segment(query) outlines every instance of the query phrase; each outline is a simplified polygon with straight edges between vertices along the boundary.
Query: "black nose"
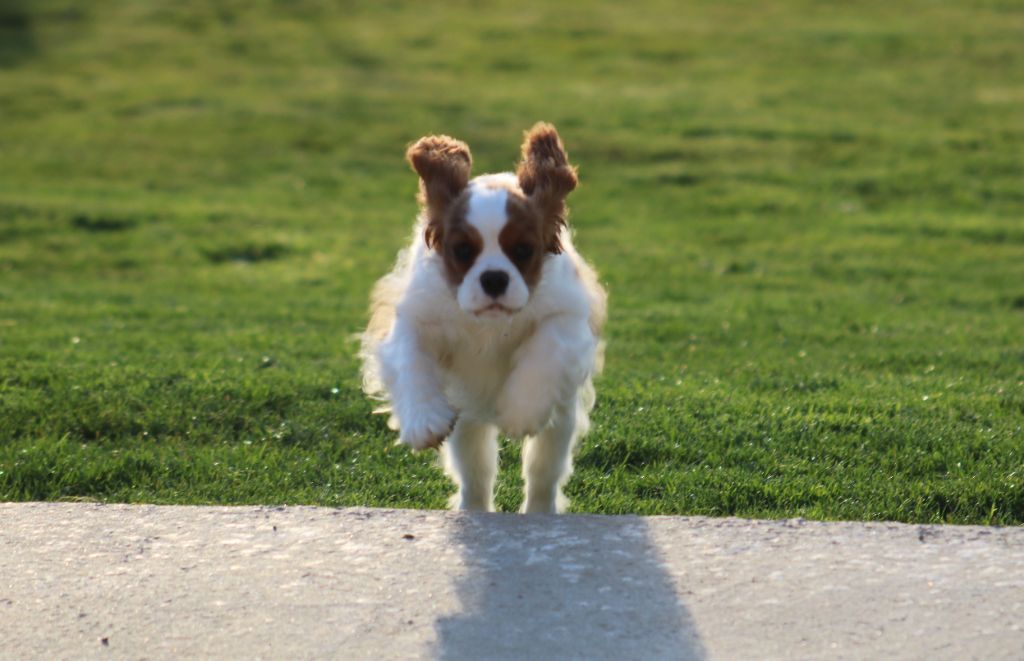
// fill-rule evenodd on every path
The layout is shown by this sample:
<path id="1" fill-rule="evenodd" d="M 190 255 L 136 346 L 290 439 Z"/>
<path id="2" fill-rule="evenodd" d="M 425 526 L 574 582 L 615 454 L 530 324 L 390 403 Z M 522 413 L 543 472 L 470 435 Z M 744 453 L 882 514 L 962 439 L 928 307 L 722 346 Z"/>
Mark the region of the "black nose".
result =
<path id="1" fill-rule="evenodd" d="M 481 285 L 485 293 L 494 298 L 501 296 L 506 290 L 510 279 L 506 271 L 489 270 L 482 273 L 480 277 Z"/>

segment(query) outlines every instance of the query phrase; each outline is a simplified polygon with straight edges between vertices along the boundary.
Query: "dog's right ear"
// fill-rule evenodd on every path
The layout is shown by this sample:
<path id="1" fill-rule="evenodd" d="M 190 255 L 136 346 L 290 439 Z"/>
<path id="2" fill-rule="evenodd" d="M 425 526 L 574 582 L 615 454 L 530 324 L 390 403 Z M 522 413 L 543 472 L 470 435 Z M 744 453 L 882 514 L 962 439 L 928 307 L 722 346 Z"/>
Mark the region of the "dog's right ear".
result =
<path id="1" fill-rule="evenodd" d="M 472 161 L 469 147 L 463 142 L 447 136 L 425 136 L 408 148 L 406 155 L 407 160 L 420 177 L 420 188 L 419 201 L 425 207 L 427 214 L 427 225 L 424 239 L 430 247 L 436 248 L 441 244 L 443 229 L 443 215 L 451 203 L 467 187 L 470 176 Z"/>

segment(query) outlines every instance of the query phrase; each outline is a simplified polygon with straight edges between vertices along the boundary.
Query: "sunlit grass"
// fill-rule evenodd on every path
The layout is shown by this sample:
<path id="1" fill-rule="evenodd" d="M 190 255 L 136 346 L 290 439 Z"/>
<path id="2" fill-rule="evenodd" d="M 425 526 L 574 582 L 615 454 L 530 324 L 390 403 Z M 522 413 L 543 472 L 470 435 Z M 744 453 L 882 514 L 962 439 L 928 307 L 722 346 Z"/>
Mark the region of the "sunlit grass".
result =
<path id="1" fill-rule="evenodd" d="M 200 2 L 4 3 L 0 31 L 0 498 L 206 503 L 294 503 L 443 507 L 450 487 L 430 458 L 403 450 L 359 391 L 355 347 L 370 287 L 409 236 L 416 183 L 402 159 L 406 143 L 427 132 L 451 133 L 471 143 L 478 173 L 513 165 L 521 131 L 540 118 L 557 123 L 583 182 L 571 199 L 578 243 L 601 272 L 611 296 L 608 355 L 591 433 L 579 450 L 570 492 L 576 511 L 1024 523 L 1024 163 L 1024 12 L 1012 2 L 914 3 L 500 3 L 492 7 L 308 2 Z M 514 510 L 520 499 L 516 445 L 504 448 L 499 506 Z"/>

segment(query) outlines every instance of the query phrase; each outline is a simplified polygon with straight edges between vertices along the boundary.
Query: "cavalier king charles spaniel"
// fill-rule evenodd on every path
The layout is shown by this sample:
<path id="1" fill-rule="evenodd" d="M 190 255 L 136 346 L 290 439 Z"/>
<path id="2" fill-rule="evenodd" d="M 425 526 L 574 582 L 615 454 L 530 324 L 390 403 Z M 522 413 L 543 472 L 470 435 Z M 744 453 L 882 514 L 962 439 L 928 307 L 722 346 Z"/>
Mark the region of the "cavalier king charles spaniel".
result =
<path id="1" fill-rule="evenodd" d="M 446 470 L 459 486 L 451 506 L 461 509 L 493 511 L 494 485 L 498 467 L 498 434 L 523 438 L 524 512 L 563 512 L 567 503 L 561 489 L 570 477 L 573 445 L 587 430 L 594 397 L 592 378 L 600 371 L 603 349 L 601 331 L 605 319 L 606 297 L 594 271 L 573 247 L 564 198 L 577 186 L 577 176 L 554 126 L 540 122 L 526 133 L 517 172 L 470 177 L 471 155 L 467 144 L 447 136 L 426 136 L 408 148 L 407 159 L 420 178 L 420 209 L 411 246 L 399 253 L 395 268 L 378 282 L 372 294 L 370 321 L 362 337 L 363 381 L 366 394 L 385 401 L 391 427 L 399 430 L 399 441 L 416 450 L 440 446 Z"/>

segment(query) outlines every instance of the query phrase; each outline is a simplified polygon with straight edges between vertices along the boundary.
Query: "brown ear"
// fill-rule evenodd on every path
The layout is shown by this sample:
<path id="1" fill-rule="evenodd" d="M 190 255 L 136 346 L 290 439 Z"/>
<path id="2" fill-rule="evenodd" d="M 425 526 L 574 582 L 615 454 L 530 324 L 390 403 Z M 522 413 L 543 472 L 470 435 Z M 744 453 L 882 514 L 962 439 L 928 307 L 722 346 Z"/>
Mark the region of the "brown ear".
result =
<path id="1" fill-rule="evenodd" d="M 425 239 L 429 246 L 436 248 L 441 242 L 443 227 L 443 215 L 451 203 L 467 186 L 470 175 L 472 160 L 468 146 L 463 142 L 447 136 L 425 136 L 407 149 L 406 157 L 411 166 L 421 176 L 419 200 L 427 210 L 427 224 Z"/>
<path id="2" fill-rule="evenodd" d="M 548 252 L 561 253 L 561 247 L 558 237 L 561 228 L 565 226 L 567 212 L 564 201 L 567 195 L 574 190 L 578 182 L 575 167 L 569 164 L 567 154 L 554 126 L 540 121 L 526 132 L 522 149 L 522 159 L 516 171 L 521 189 L 539 208 L 545 219 L 545 238 Z"/>

